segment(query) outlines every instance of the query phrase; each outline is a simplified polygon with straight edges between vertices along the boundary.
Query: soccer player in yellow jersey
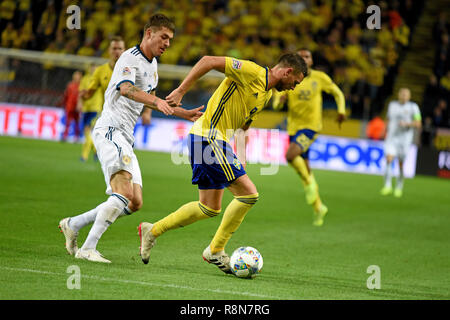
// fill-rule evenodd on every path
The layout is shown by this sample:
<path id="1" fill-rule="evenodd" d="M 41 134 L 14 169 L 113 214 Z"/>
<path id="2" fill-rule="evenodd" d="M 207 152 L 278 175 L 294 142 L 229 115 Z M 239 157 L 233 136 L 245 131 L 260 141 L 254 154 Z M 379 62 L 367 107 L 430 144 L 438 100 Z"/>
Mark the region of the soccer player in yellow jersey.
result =
<path id="1" fill-rule="evenodd" d="M 313 224 L 316 226 L 321 226 L 328 209 L 322 202 L 319 195 L 317 184 L 309 166 L 308 155 L 309 157 L 309 148 L 316 138 L 322 127 L 322 91 L 326 92 L 333 95 L 337 104 L 338 112 L 338 116 L 337 120 L 340 127 L 345 118 L 345 100 L 344 95 L 337 85 L 324 72 L 312 69 L 313 61 L 310 50 L 302 49 L 297 52 L 304 60 L 308 67 L 308 74 L 302 83 L 296 86 L 294 90 L 274 95 L 273 104 L 274 109 L 280 109 L 287 100 L 288 110 L 287 129 L 290 139 L 290 143 L 286 154 L 286 158 L 288 162 L 296 171 L 300 176 L 304 186 L 306 199 L 307 203 L 313 206 L 314 212 L 314 217 Z"/>
<path id="2" fill-rule="evenodd" d="M 94 150 L 92 140 L 90 134 L 92 123 L 97 116 L 102 110 L 103 98 L 103 94 L 100 90 L 96 90 L 92 96 L 87 99 L 79 98 L 77 108 L 82 114 L 82 119 L 83 133 L 85 137 L 85 140 L 82 146 L 82 151 L 80 160 L 84 162 L 88 159 L 91 149 Z M 91 65 L 88 69 L 85 74 L 82 78 L 80 82 L 79 88 L 80 92 L 86 91 L 96 69 L 96 65 Z"/>
<path id="3" fill-rule="evenodd" d="M 225 252 L 225 247 L 234 232 L 238 229 L 246 214 L 257 201 L 259 196 L 256 187 L 245 172 L 245 134 L 256 114 L 262 110 L 272 96 L 272 88 L 279 90 L 292 89 L 303 80 L 308 70 L 304 61 L 297 53 L 283 55 L 272 69 L 262 67 L 250 61 L 223 57 L 205 56 L 195 65 L 178 88 L 165 98 L 171 106 L 179 105 L 183 96 L 200 77 L 213 69 L 225 74 L 225 78 L 210 98 L 205 112 L 194 124 L 189 135 L 189 149 L 191 166 L 193 171 L 192 183 L 198 185 L 199 200 L 187 203 L 174 212 L 154 224 L 143 222 L 138 226 L 141 244 L 141 257 L 144 263 L 148 263 L 151 249 L 155 243 L 156 238 L 169 230 L 178 228 L 206 218 L 217 216 L 221 211 L 224 188 L 228 188 L 234 196 L 234 200 L 226 207 L 221 223 L 213 239 L 203 252 L 203 259 L 218 266 L 224 273 L 230 273 L 229 257 Z M 228 141 L 236 131 L 237 156 L 235 155 Z"/>
<path id="4" fill-rule="evenodd" d="M 81 160 L 86 161 L 91 150 L 95 152 L 94 145 L 90 134 L 93 124 L 98 116 L 101 112 L 104 101 L 104 95 L 110 81 L 115 64 L 121 55 L 125 50 L 125 43 L 121 37 L 116 36 L 111 38 L 110 45 L 108 49 L 110 60 L 106 63 L 97 67 L 93 73 L 89 77 L 89 81 L 82 82 L 80 85 L 80 95 L 83 107 L 83 124 L 85 137 L 85 141 L 82 146 L 82 151 Z M 89 109 L 85 113 L 84 109 Z M 148 115 L 151 111 L 147 111 Z"/>

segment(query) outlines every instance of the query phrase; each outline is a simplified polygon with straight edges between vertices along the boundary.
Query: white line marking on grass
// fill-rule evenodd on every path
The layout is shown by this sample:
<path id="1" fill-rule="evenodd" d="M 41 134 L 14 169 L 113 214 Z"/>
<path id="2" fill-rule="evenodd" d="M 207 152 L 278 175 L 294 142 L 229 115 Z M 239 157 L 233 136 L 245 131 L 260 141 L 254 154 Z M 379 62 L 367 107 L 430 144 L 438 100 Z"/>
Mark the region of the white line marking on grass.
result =
<path id="1" fill-rule="evenodd" d="M 186 286 L 182 286 L 174 284 L 166 284 L 150 282 L 132 280 L 128 280 L 109 278 L 95 276 L 89 275 L 81 275 L 81 279 L 82 278 L 100 281 L 142 285 L 145 286 L 154 286 L 158 287 L 169 288 L 182 289 L 192 291 L 212 292 L 214 293 L 236 295 L 248 296 L 258 298 L 264 298 L 278 300 L 283 299 L 279 297 L 260 294 L 248 292 L 240 292 L 218 289 L 198 288 Z M 67 273 L 60 273 L 40 270 L 19 268 L 13 268 L 4 266 L 0 266 L 0 269 L 13 271 L 18 272 L 24 272 L 40 274 L 52 275 L 59 276 L 63 276 L 67 277 Z"/>

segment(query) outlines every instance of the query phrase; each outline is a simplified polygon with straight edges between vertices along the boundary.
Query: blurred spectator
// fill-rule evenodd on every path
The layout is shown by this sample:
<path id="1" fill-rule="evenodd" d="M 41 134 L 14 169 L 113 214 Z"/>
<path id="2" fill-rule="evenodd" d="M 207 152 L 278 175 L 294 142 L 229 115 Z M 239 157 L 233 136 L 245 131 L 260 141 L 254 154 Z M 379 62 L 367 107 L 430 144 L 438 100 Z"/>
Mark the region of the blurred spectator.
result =
<path id="1" fill-rule="evenodd" d="M 79 124 L 80 117 L 80 113 L 77 109 L 79 90 L 79 85 L 83 74 L 79 71 L 75 71 L 72 77 L 72 81 L 68 84 L 64 93 L 63 102 L 65 109 L 66 118 L 65 119 L 65 129 L 63 134 L 62 141 L 66 141 L 69 131 L 72 122 L 75 122 L 75 139 L 78 140 L 80 136 L 80 122 Z"/>
<path id="2" fill-rule="evenodd" d="M 19 27 L 23 26 L 24 23 L 27 18 L 29 13 L 31 13 L 31 0 L 19 0 L 17 10 L 18 8 L 17 17 L 17 24 Z"/>
<path id="3" fill-rule="evenodd" d="M 381 118 L 379 114 L 377 114 L 374 118 L 369 121 L 366 128 L 366 132 L 367 138 L 374 140 L 383 140 L 385 135 L 386 128 L 384 120 Z"/>
<path id="4" fill-rule="evenodd" d="M 435 66 L 434 71 L 437 77 L 440 78 L 445 74 L 448 69 L 449 65 L 450 50 L 449 49 L 449 34 L 447 33 L 442 33 L 440 38 L 440 42 L 438 46 L 436 51 Z"/>
<path id="5" fill-rule="evenodd" d="M 442 88 L 448 92 L 450 92 L 450 70 L 447 70 L 446 74 L 440 80 L 440 84 Z"/>
<path id="6" fill-rule="evenodd" d="M 3 31 L 8 23 L 13 21 L 14 14 L 16 7 L 16 2 L 13 0 L 3 0 L 0 4 L 0 31 Z"/>
<path id="7" fill-rule="evenodd" d="M 435 23 L 433 27 L 433 37 L 435 42 L 439 44 L 441 39 L 441 35 L 444 34 L 448 33 L 450 29 L 450 26 L 447 20 L 447 16 L 446 11 L 441 11 L 439 14 L 438 19 Z"/>
<path id="8" fill-rule="evenodd" d="M 405 24 L 403 20 L 401 19 L 399 24 L 393 31 L 393 33 L 395 41 L 405 48 L 409 45 L 409 41 L 410 31 L 409 27 Z"/>
<path id="9" fill-rule="evenodd" d="M 435 105 L 436 105 L 439 98 L 442 92 L 441 88 L 438 82 L 437 77 L 433 74 L 429 76 L 429 81 L 424 91 L 422 106 L 423 108 L 423 114 L 426 116 L 430 116 Z"/>
<path id="10" fill-rule="evenodd" d="M 421 136 L 421 145 L 424 146 L 430 146 L 434 137 L 435 133 L 435 128 L 433 125 L 432 119 L 430 116 L 426 116 L 424 119 L 422 127 Z"/>
<path id="11" fill-rule="evenodd" d="M 388 12 L 390 28 L 393 30 L 401 26 L 402 22 L 402 18 L 399 12 L 398 13 L 399 6 L 399 2 L 396 0 L 394 0 L 392 3 L 391 8 Z"/>
<path id="12" fill-rule="evenodd" d="M 12 22 L 8 22 L 7 26 L 3 32 L 1 34 L 1 46 L 6 48 L 10 48 L 14 47 L 14 42 L 18 36 L 17 32 L 14 28 L 14 26 Z"/>
<path id="13" fill-rule="evenodd" d="M 448 126 L 448 116 L 447 103 L 444 99 L 440 99 L 437 104 L 433 110 L 432 119 L 432 124 L 436 127 L 443 127 Z"/>

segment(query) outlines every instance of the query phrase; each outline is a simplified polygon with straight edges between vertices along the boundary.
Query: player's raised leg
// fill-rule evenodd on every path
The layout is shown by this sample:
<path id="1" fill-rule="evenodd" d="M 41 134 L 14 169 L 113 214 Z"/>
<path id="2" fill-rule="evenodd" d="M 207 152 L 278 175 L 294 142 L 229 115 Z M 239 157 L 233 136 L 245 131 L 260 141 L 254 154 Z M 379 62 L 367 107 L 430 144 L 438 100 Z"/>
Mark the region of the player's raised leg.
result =
<path id="1" fill-rule="evenodd" d="M 203 190 L 199 189 L 199 201 L 193 201 L 183 205 L 178 209 L 154 224 L 146 222 L 141 223 L 138 227 L 140 239 L 140 252 L 142 260 L 146 265 L 148 263 L 150 256 L 150 251 L 156 242 L 156 238 L 168 231 L 189 225 L 197 221 L 217 216 L 221 211 L 221 203 L 224 190 L 222 189 L 209 189 Z"/>
<path id="2" fill-rule="evenodd" d="M 323 204 L 319 195 L 319 189 L 317 183 L 311 170 L 307 159 L 308 155 L 308 150 L 311 140 L 304 136 L 298 134 L 291 138 L 291 142 L 286 153 L 286 159 L 289 163 L 299 175 L 303 184 L 305 192 L 305 197 L 308 204 L 312 205 L 314 214 L 313 219 L 313 225 L 318 226 L 323 226 L 324 218 L 328 211 L 328 208 Z M 300 140 L 303 147 L 297 142 L 293 142 L 292 139 Z M 305 154 L 305 158 L 301 156 Z"/>
<path id="3" fill-rule="evenodd" d="M 308 204 L 312 205 L 317 198 L 318 194 L 317 189 L 317 185 L 305 160 L 305 159 L 300 155 L 306 151 L 299 145 L 297 143 L 291 142 L 286 153 L 286 159 L 289 165 L 293 167 L 300 177 L 304 187 L 306 200 Z"/>

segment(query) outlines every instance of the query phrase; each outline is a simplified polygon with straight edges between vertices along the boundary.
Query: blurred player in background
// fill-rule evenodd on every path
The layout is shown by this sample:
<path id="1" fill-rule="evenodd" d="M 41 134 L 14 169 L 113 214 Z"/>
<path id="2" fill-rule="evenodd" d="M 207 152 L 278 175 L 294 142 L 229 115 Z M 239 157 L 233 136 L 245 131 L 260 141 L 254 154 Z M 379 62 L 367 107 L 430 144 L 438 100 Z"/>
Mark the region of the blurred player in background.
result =
<path id="1" fill-rule="evenodd" d="M 192 171 L 192 183 L 198 185 L 199 200 L 187 203 L 174 212 L 154 224 L 143 222 L 138 226 L 141 245 L 141 257 L 144 263 L 148 263 L 151 250 L 157 238 L 167 231 L 191 224 L 197 221 L 217 216 L 221 211 L 224 188 L 228 188 L 235 197 L 225 210 L 221 223 L 213 239 L 203 252 L 203 260 L 214 264 L 225 273 L 230 273 L 229 257 L 225 252 L 225 247 L 232 235 L 239 227 L 247 213 L 258 200 L 259 196 L 257 189 L 246 173 L 245 168 L 246 161 L 245 150 L 245 132 L 250 126 L 257 113 L 263 109 L 271 97 L 272 93 L 271 89 L 286 90 L 292 89 L 306 77 L 307 67 L 302 58 L 297 54 L 287 54 L 282 56 L 278 62 L 272 69 L 264 68 L 250 61 L 224 57 L 206 56 L 198 61 L 178 88 L 166 97 L 169 104 L 178 105 L 185 94 L 198 79 L 211 70 L 216 70 L 225 74 L 226 78 L 223 80 L 210 99 L 204 115 L 194 123 L 189 135 L 188 142 Z M 228 142 L 236 131 L 237 156 Z"/>
<path id="2" fill-rule="evenodd" d="M 322 129 L 322 91 L 326 92 L 333 95 L 337 104 L 338 114 L 337 121 L 340 127 L 345 118 L 345 101 L 344 94 L 334 82 L 324 72 L 312 69 L 313 61 L 311 53 L 308 49 L 302 49 L 297 52 L 305 61 L 308 67 L 308 75 L 301 84 L 297 85 L 295 89 L 287 92 L 277 93 L 274 95 L 273 104 L 273 109 L 281 109 L 286 101 L 288 108 L 287 129 L 289 136 L 290 143 L 286 155 L 286 159 L 299 175 L 302 181 L 304 187 L 306 200 L 308 204 L 313 206 L 314 216 L 313 224 L 316 226 L 321 226 L 328 209 L 321 201 L 318 190 L 318 186 L 309 165 L 309 148 L 316 138 L 318 134 Z"/>
<path id="3" fill-rule="evenodd" d="M 134 129 L 138 118 L 145 108 L 151 108 L 162 112 L 166 115 L 172 114 L 187 120 L 195 121 L 202 113 L 199 108 L 188 110 L 178 107 L 170 107 L 166 101 L 155 96 L 155 90 L 158 84 L 157 63 L 156 58 L 162 55 L 169 46 L 175 30 L 174 22 L 162 14 L 154 14 L 144 28 L 144 33 L 141 43 L 125 51 L 117 61 L 105 94 L 105 100 L 102 113 L 96 123 L 92 133 L 93 139 L 103 171 L 107 188 L 106 192 L 108 199 L 92 210 L 71 218 L 66 218 L 60 221 L 60 227 L 66 239 L 66 248 L 69 254 L 75 254 L 76 258 L 97 262 L 110 263 L 108 259 L 104 258 L 96 249 L 99 239 L 111 224 L 119 217 L 129 215 L 142 207 L 142 176 L 137 158 L 133 150 L 134 140 Z M 82 247 L 78 250 L 77 243 L 78 231 L 94 221 L 94 223 Z"/>
<path id="4" fill-rule="evenodd" d="M 80 85 L 80 98 L 82 105 L 83 116 L 82 121 L 84 130 L 85 140 L 82 146 L 81 160 L 83 161 L 87 160 L 91 151 L 96 153 L 94 145 L 92 140 L 91 133 L 92 126 L 102 109 L 104 101 L 104 95 L 110 81 L 115 64 L 121 55 L 125 50 L 125 45 L 123 39 L 117 36 L 111 37 L 111 39 L 108 51 L 110 59 L 107 63 L 97 67 L 94 72 L 86 75 L 83 78 Z M 148 118 L 151 111 L 150 109 L 144 113 Z"/>
<path id="5" fill-rule="evenodd" d="M 388 106 L 386 121 L 387 132 L 385 142 L 385 146 L 386 166 L 384 178 L 385 183 L 380 193 L 387 196 L 393 192 L 392 183 L 392 162 L 396 157 L 399 162 L 399 175 L 397 178 L 394 194 L 395 197 L 401 197 L 403 193 L 404 174 L 403 173 L 403 164 L 414 137 L 414 130 L 419 130 L 421 127 L 421 114 L 418 105 L 410 100 L 411 94 L 409 88 L 400 88 L 398 94 L 398 101 L 391 101 Z"/>
<path id="6" fill-rule="evenodd" d="M 88 159 L 91 150 L 95 151 L 90 133 L 92 127 L 92 123 L 97 116 L 97 115 L 101 110 L 103 102 L 103 98 L 101 90 L 96 90 L 94 94 L 87 99 L 83 99 L 83 93 L 87 88 L 93 76 L 96 66 L 91 64 L 87 69 L 85 75 L 82 77 L 79 88 L 80 92 L 78 99 L 78 111 L 81 112 L 81 119 L 84 137 L 86 138 L 82 146 L 82 151 L 80 160 L 84 162 Z"/>
<path id="7" fill-rule="evenodd" d="M 385 137 L 386 130 L 386 126 L 384 121 L 381 117 L 380 114 L 376 114 L 368 123 L 366 129 L 366 137 L 372 140 L 383 140 Z"/>
<path id="8" fill-rule="evenodd" d="M 80 127 L 79 123 L 80 113 L 77 107 L 78 103 L 79 87 L 82 76 L 82 73 L 79 71 L 75 71 L 72 76 L 72 80 L 67 86 L 64 93 L 63 102 L 65 109 L 65 129 L 63 134 L 62 141 L 66 141 L 69 131 L 70 126 L 73 120 L 75 123 L 75 140 L 78 141 L 80 134 Z"/>

